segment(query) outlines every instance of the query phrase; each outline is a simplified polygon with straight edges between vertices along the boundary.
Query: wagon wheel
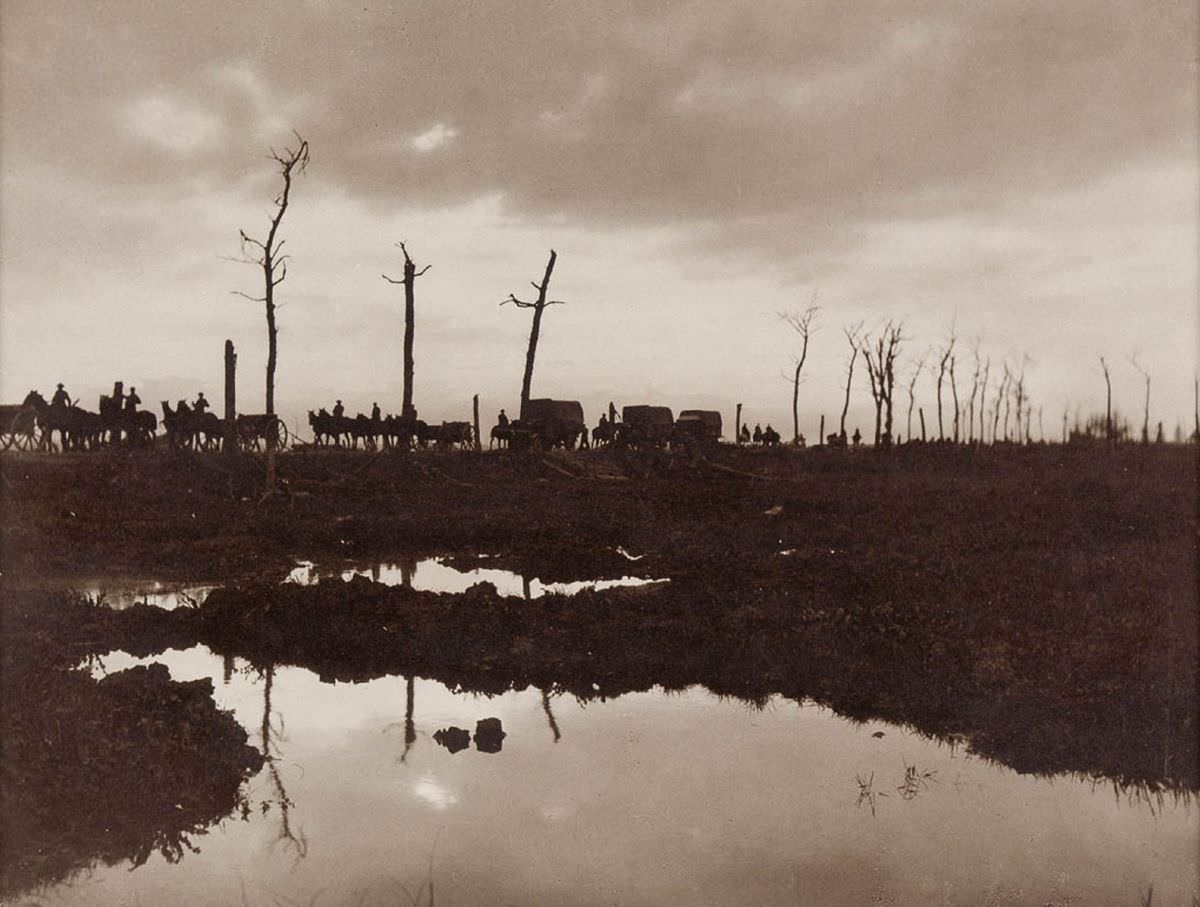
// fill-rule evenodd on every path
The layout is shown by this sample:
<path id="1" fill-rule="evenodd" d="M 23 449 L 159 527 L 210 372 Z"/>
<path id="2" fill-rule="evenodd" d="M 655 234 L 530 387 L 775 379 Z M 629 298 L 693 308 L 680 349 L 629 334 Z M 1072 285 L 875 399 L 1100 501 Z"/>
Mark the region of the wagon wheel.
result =
<path id="1" fill-rule="evenodd" d="M 273 436 L 277 450 L 282 450 L 287 448 L 290 438 L 290 434 L 284 421 L 276 415 L 268 429 L 268 435 Z"/>

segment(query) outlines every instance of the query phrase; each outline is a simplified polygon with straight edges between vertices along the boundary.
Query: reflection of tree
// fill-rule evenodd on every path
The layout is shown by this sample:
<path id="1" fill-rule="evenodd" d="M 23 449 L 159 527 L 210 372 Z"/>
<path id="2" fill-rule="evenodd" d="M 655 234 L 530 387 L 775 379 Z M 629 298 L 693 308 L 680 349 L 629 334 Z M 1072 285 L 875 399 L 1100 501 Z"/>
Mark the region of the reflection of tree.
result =
<path id="1" fill-rule="evenodd" d="M 551 708 L 550 699 L 550 694 L 546 689 L 542 689 L 542 706 L 548 720 L 550 728 L 553 734 L 554 742 L 557 743 L 561 738 L 561 734 Z"/>
<path id="2" fill-rule="evenodd" d="M 299 860 L 307 855 L 307 842 L 302 830 L 298 835 L 291 830 L 289 810 L 293 803 L 288 796 L 278 769 L 277 760 L 277 747 L 273 742 L 273 738 L 281 738 L 283 733 L 281 717 L 279 730 L 273 728 L 271 722 L 271 695 L 275 668 L 273 663 L 266 668 L 264 675 L 264 708 L 261 729 L 263 755 L 276 793 L 276 802 L 279 808 L 281 819 L 280 830 L 277 840 L 285 842 L 286 846 L 294 850 Z M 270 801 L 264 801 L 263 806 L 264 813 L 270 808 Z"/>
<path id="3" fill-rule="evenodd" d="M 404 762 L 416 738 L 415 726 L 413 717 L 415 696 L 414 683 L 414 677 L 410 674 L 407 679 L 406 686 L 406 706 L 404 728 L 404 748 L 400 762 Z"/>

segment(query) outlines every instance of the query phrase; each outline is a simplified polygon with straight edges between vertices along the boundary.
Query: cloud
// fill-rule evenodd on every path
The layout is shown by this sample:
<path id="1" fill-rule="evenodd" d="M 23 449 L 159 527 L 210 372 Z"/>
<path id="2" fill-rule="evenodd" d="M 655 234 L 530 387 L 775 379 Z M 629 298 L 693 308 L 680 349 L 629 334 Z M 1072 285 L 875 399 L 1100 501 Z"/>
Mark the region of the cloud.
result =
<path id="1" fill-rule="evenodd" d="M 429 129 L 412 138 L 409 143 L 412 148 L 421 153 L 429 153 L 445 145 L 458 135 L 457 130 L 447 127 L 442 123 L 438 123 Z"/>
<path id="2" fill-rule="evenodd" d="M 197 151 L 214 142 L 222 131 L 222 125 L 216 116 L 169 95 L 156 93 L 142 96 L 129 104 L 125 111 L 125 123 L 136 136 L 173 153 L 186 154 Z"/>

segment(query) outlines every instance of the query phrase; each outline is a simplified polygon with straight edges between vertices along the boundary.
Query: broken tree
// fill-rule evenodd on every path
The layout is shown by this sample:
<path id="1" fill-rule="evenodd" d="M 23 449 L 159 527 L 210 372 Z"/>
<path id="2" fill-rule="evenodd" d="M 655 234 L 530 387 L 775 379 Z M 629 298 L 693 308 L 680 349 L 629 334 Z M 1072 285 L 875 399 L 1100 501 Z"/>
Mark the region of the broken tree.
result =
<path id="1" fill-rule="evenodd" d="M 530 394 L 533 370 L 543 311 L 547 305 L 564 304 L 557 300 L 546 300 L 550 278 L 556 261 L 556 253 L 552 248 L 541 284 L 530 281 L 532 286 L 539 293 L 535 302 L 522 301 L 510 293 L 509 297 L 501 302 L 501 305 L 511 303 L 520 308 L 530 308 L 534 310 L 526 358 L 520 401 L 520 418 L 525 419 Z"/>
<path id="2" fill-rule="evenodd" d="M 397 245 L 404 257 L 403 276 L 399 281 L 384 274 L 380 275 L 384 280 L 393 285 L 403 285 L 405 294 L 405 323 L 403 357 L 403 395 L 401 411 L 401 419 L 407 422 L 415 421 L 416 413 L 413 406 L 414 342 L 415 303 L 414 289 L 415 279 L 428 271 L 431 265 L 427 265 L 418 271 L 407 251 L 404 242 L 400 241 Z"/>

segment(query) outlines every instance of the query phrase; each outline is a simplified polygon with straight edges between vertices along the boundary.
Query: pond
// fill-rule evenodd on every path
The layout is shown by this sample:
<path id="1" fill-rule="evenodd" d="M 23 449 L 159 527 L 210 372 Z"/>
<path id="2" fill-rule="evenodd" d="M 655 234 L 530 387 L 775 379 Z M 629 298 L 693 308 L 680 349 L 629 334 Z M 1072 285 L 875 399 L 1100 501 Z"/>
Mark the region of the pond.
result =
<path id="1" fill-rule="evenodd" d="M 1154 904 L 1192 904 L 1200 815 L 1193 800 L 1148 797 L 1082 779 L 1026 776 L 890 723 L 855 723 L 810 703 L 772 697 L 760 708 L 695 687 L 674 693 L 652 690 L 589 703 L 531 688 L 487 698 L 419 678 L 393 676 L 359 684 L 324 683 L 301 667 L 258 669 L 198 647 L 139 660 L 118 651 L 91 664 L 96 677 L 148 661 L 166 663 L 174 680 L 211 679 L 218 707 L 229 709 L 271 761 L 246 786 L 249 809 L 210 828 L 176 864 L 154 855 L 141 868 L 103 867 L 28 898 L 28 904 L 345 905 L 528 903 L 561 904 L 1140 904 L 1153 886 Z"/>

